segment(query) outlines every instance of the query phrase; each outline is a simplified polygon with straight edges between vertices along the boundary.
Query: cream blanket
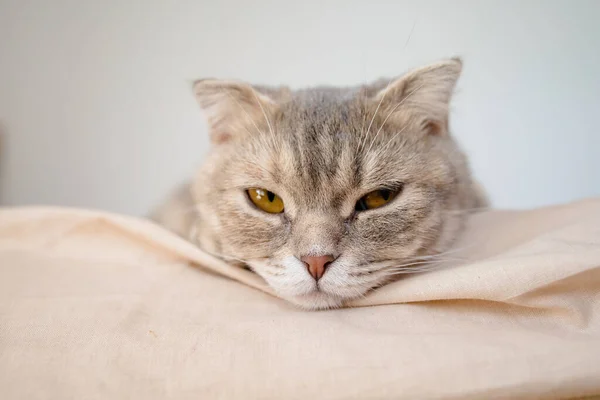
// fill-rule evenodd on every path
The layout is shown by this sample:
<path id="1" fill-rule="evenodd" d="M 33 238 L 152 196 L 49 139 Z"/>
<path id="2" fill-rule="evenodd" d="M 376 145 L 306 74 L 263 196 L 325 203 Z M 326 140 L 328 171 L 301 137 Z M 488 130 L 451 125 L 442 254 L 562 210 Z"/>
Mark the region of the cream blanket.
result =
<path id="1" fill-rule="evenodd" d="M 319 312 L 301 311 L 274 296 L 256 275 L 221 262 L 148 221 L 106 213 L 69 209 L 45 208 L 4 209 L 0 211 L 0 399 L 412 399 L 573 398 L 600 394 L 600 198 L 557 207 L 517 212 L 493 211 L 472 216 L 467 233 L 457 247 L 455 264 L 431 273 L 406 277 L 375 292 L 355 304 L 356 308 Z"/>

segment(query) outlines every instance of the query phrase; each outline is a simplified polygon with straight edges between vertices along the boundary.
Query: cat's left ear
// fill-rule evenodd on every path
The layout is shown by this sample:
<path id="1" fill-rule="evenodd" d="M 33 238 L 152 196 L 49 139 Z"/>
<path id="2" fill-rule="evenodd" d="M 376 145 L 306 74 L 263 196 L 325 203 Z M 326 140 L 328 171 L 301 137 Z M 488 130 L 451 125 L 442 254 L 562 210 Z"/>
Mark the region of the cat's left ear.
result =
<path id="1" fill-rule="evenodd" d="M 197 100 L 207 119 L 211 142 L 218 145 L 226 144 L 258 131 L 258 127 L 268 124 L 277 107 L 275 99 L 250 85 L 243 82 L 229 80 L 211 79 L 205 79 L 194 82 L 193 89 Z"/>
<path id="2" fill-rule="evenodd" d="M 450 101 L 457 81 L 462 69 L 462 61 L 458 58 L 454 58 L 414 70 L 397 79 L 376 93 L 373 99 L 374 103 L 378 104 L 383 110 L 383 115 L 387 115 L 403 123 L 413 123 L 428 134 L 443 135 L 448 132 L 448 118 Z"/>

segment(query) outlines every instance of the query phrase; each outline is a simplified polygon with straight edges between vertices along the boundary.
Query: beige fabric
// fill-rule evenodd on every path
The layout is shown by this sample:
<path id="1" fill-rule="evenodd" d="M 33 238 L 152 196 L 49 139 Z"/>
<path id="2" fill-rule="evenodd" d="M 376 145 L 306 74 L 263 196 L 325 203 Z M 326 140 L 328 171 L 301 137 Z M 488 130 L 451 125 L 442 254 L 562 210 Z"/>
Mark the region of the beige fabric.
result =
<path id="1" fill-rule="evenodd" d="M 322 312 L 303 312 L 276 298 L 254 274 L 221 263 L 150 222 L 106 213 L 67 209 L 30 208 L 0 210 L 0 398 L 5 399 L 286 399 L 571 398 L 600 394 L 600 198 L 558 207 L 519 212 L 490 211 L 473 217 L 455 255 L 455 265 L 427 274 L 406 277 L 377 291 L 356 303 L 357 308 Z"/>

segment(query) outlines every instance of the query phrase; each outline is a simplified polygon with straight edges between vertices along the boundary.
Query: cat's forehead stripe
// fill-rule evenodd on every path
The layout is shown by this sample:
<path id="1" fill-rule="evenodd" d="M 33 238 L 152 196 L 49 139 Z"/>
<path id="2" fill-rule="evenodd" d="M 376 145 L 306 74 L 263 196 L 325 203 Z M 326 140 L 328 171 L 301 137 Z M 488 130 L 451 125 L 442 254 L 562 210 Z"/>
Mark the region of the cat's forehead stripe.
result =
<path id="1" fill-rule="evenodd" d="M 302 101 L 293 102 L 284 110 L 280 120 L 278 136 L 287 143 L 283 148 L 290 149 L 289 154 L 282 154 L 281 157 L 288 157 L 292 160 L 290 164 L 294 166 L 294 171 L 287 171 L 292 192 L 297 192 L 297 197 L 310 192 L 316 195 L 302 199 L 312 206 L 327 204 L 338 208 L 342 201 L 341 192 L 345 193 L 349 189 L 348 185 L 358 185 L 363 175 L 361 159 L 355 155 L 358 148 L 358 137 L 362 137 L 362 133 L 356 122 L 363 119 L 362 114 L 350 109 L 346 102 L 319 101 L 316 107 L 313 98 L 310 105 Z M 353 122 L 349 120 L 352 113 L 358 114 Z M 344 187 L 338 187 L 341 181 Z M 325 100 L 326 95 L 320 99 Z"/>

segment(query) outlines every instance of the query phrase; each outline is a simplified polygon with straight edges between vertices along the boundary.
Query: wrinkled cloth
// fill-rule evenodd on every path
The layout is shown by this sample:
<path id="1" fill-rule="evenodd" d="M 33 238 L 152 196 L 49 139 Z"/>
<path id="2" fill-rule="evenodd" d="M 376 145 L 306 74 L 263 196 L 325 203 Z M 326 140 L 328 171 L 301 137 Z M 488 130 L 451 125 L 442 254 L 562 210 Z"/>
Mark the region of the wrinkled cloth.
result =
<path id="1" fill-rule="evenodd" d="M 549 399 L 576 398 L 600 395 L 600 198 L 570 204 L 527 211 L 488 211 L 470 215 L 467 230 L 446 258 L 452 260 L 431 272 L 406 276 L 375 291 L 344 309 L 325 311 L 302 311 L 275 296 L 256 274 L 224 263 L 149 221 L 102 212 L 73 209 L 29 207 L 0 209 L 0 391 L 2 399 Z"/>

